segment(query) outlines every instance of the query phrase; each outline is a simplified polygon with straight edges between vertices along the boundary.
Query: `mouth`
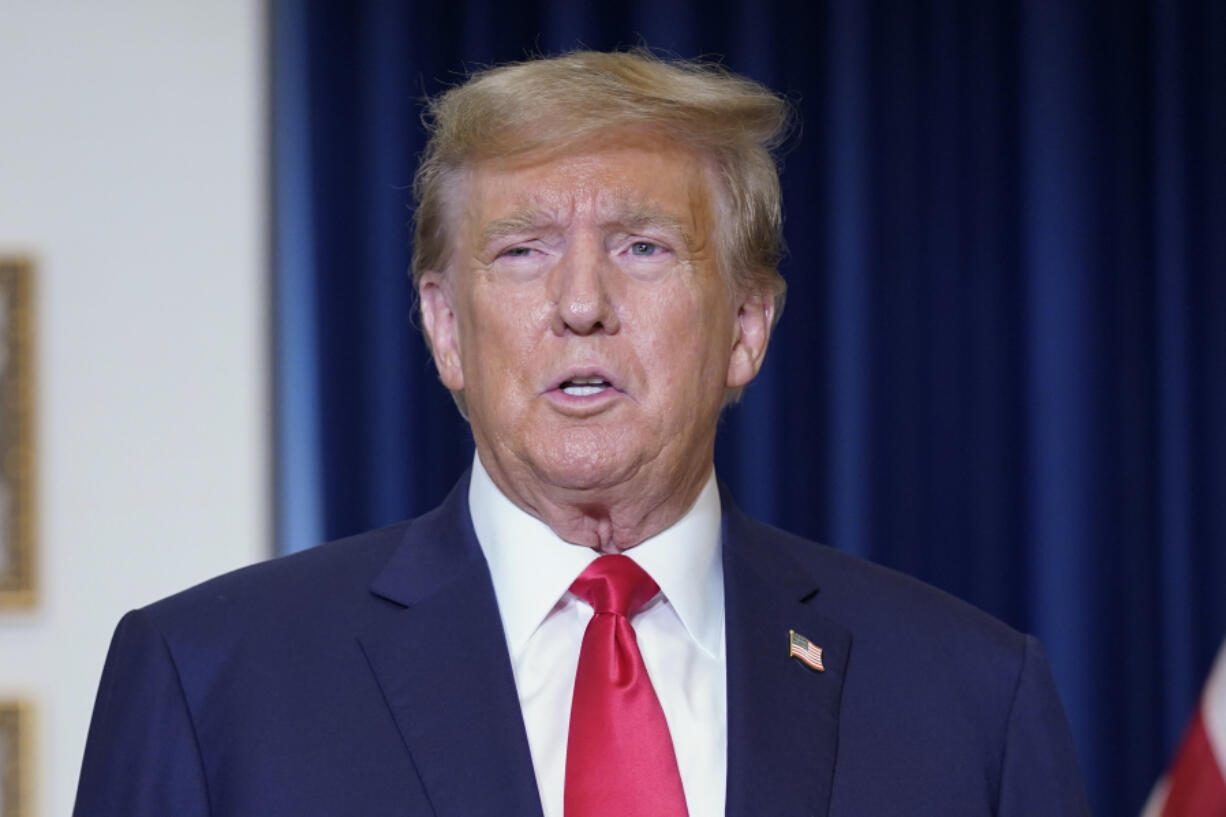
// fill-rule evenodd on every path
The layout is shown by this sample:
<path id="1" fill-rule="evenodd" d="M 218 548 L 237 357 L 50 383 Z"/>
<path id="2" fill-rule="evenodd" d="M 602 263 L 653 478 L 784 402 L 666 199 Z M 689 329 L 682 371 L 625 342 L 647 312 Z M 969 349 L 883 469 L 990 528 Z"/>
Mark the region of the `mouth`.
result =
<path id="1" fill-rule="evenodd" d="M 623 396 L 622 387 L 611 372 L 600 366 L 584 366 L 572 368 L 565 372 L 546 389 L 545 394 L 560 408 L 567 412 L 576 411 L 583 413 L 607 408 L 611 401 Z"/>
<path id="2" fill-rule="evenodd" d="M 600 376 L 570 377 L 560 383 L 558 387 L 564 394 L 574 397 L 586 397 L 593 396 L 613 387 L 612 383 Z"/>

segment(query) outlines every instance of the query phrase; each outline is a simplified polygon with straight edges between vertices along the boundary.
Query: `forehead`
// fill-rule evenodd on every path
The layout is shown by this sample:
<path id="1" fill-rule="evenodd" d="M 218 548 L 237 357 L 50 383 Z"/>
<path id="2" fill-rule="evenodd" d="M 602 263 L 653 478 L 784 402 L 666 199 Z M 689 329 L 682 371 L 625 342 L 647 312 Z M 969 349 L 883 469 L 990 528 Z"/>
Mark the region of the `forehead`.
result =
<path id="1" fill-rule="evenodd" d="M 706 229 L 710 216 L 713 172 L 706 158 L 668 138 L 647 134 L 632 134 L 597 141 L 593 140 L 544 156 L 513 159 L 487 159 L 472 164 L 465 175 L 461 199 L 463 223 L 471 230 L 479 231 L 489 222 L 511 216 L 555 222 L 589 219 L 622 223 L 658 219 L 676 222 L 687 230 Z"/>

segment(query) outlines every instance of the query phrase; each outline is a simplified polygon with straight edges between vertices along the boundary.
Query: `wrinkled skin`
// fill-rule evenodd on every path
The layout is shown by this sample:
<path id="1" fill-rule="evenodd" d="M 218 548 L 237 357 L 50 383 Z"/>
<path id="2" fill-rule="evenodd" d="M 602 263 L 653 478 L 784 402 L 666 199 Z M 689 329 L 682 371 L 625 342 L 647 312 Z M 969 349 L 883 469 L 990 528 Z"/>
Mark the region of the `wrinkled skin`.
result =
<path id="1" fill-rule="evenodd" d="M 497 486 L 520 507 L 544 521 L 566 541 L 608 552 L 624 551 L 669 526 L 691 506 L 712 468 L 715 429 L 727 390 L 745 386 L 760 369 L 770 333 L 773 303 L 768 293 L 733 293 L 717 268 L 718 215 L 711 170 L 700 156 L 663 138 L 646 134 L 624 134 L 535 161 L 487 160 L 469 168 L 458 192 L 459 211 L 449 269 L 425 273 L 420 288 L 423 319 L 443 384 L 464 395 L 479 457 Z"/>

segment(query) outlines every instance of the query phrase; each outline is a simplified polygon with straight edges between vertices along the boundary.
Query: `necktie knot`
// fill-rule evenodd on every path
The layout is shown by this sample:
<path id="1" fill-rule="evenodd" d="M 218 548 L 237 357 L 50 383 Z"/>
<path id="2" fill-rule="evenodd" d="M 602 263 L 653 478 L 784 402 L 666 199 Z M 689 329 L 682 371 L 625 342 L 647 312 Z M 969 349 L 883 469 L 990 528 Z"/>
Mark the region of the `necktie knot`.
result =
<path id="1" fill-rule="evenodd" d="M 619 554 L 601 556 L 592 562 L 571 585 L 571 592 L 591 605 L 596 613 L 611 613 L 629 618 L 658 593 L 659 587 L 644 570 L 631 558 Z"/>

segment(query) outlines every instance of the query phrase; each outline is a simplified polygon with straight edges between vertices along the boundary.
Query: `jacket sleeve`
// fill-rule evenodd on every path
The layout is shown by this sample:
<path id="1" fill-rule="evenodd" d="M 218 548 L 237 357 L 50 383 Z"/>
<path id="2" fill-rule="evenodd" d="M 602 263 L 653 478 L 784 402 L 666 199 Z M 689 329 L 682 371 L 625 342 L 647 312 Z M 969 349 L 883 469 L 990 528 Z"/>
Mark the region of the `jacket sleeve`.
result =
<path id="1" fill-rule="evenodd" d="M 172 656 L 164 640 L 143 611 L 127 613 L 116 629 L 103 671 L 87 741 L 73 817 L 206 817 L 209 813 L 207 785 L 192 720 Z"/>
<path id="2" fill-rule="evenodd" d="M 1022 664 L 1008 724 L 1002 762 L 1000 801 L 996 813 L 1002 817 L 1018 817 L 1041 814 L 1047 817 L 1061 817 L 1090 814 L 1081 778 L 1072 736 L 1047 663 L 1038 641 L 1027 635 Z"/>

